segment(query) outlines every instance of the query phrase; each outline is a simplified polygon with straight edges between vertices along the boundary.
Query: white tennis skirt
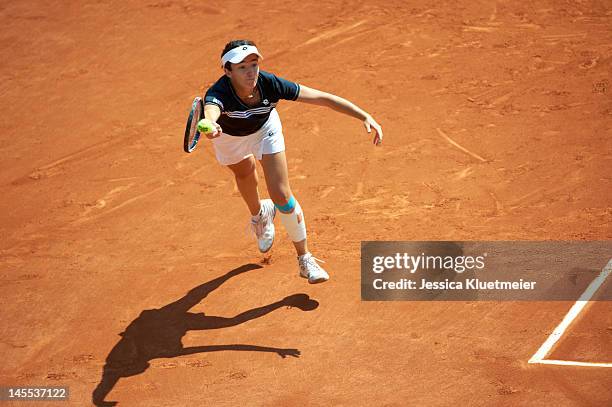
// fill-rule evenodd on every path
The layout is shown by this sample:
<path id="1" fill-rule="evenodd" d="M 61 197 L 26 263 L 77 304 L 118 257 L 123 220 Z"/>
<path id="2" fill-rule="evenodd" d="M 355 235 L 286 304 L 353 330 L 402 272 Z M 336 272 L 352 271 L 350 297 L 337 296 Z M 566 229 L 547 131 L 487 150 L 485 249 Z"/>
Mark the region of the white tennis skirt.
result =
<path id="1" fill-rule="evenodd" d="M 230 165 L 238 163 L 252 155 L 258 160 L 261 160 L 263 154 L 272 154 L 285 151 L 285 145 L 280 118 L 276 109 L 272 109 L 270 116 L 264 125 L 256 132 L 246 136 L 240 137 L 233 136 L 223 133 L 219 137 L 212 139 L 213 145 L 218 162 L 223 165 Z"/>

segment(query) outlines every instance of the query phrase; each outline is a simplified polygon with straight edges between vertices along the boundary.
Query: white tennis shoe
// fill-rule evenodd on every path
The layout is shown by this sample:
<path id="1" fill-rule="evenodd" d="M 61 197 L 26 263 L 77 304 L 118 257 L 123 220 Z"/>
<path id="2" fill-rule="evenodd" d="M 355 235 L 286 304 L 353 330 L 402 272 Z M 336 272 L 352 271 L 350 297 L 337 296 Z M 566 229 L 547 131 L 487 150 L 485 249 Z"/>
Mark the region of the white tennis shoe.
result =
<path id="1" fill-rule="evenodd" d="M 316 261 L 323 262 L 322 260 L 315 258 L 311 253 L 307 253 L 303 255 L 298 257 L 298 261 L 300 270 L 300 276 L 308 279 L 309 284 L 315 284 L 324 282 L 329 279 L 329 275 Z"/>
<path id="2" fill-rule="evenodd" d="M 275 219 L 276 209 L 271 199 L 265 199 L 260 202 L 261 209 L 259 215 L 252 217 L 250 226 L 255 235 L 256 235 L 260 252 L 265 253 L 269 251 L 273 244 L 275 236 L 274 217 Z"/>

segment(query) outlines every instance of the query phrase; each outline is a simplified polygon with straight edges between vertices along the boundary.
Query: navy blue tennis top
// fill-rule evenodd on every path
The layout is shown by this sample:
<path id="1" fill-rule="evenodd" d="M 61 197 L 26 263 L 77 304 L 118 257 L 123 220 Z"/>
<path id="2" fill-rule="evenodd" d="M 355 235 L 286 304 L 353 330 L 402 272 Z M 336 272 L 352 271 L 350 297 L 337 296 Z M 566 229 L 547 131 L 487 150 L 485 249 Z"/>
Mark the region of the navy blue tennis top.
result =
<path id="1" fill-rule="evenodd" d="M 291 100 L 296 100 L 299 94 L 300 88 L 299 84 L 286 80 L 268 72 L 260 71 L 258 78 L 257 85 L 261 98 L 260 104 L 253 106 L 248 106 L 241 101 L 231 84 L 229 77 L 224 75 L 208 89 L 205 95 L 205 104 L 217 105 L 221 111 L 221 116 L 217 121 L 221 126 L 224 133 L 234 136 L 246 136 L 255 132 L 261 128 L 269 118 L 270 114 L 280 99 Z"/>

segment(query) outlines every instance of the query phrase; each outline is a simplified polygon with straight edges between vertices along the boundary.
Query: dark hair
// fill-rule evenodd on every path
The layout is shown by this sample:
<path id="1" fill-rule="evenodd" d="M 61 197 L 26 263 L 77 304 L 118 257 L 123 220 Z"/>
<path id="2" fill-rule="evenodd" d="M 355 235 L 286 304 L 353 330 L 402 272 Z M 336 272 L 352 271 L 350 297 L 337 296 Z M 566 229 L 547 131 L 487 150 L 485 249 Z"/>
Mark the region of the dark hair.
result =
<path id="1" fill-rule="evenodd" d="M 233 40 L 227 43 L 224 48 L 221 54 L 221 58 L 228 52 L 233 49 L 239 46 L 243 45 L 247 45 L 256 46 L 254 42 L 249 40 L 241 39 L 243 40 Z M 227 61 L 224 67 L 229 70 L 231 71 L 231 63 Z"/>

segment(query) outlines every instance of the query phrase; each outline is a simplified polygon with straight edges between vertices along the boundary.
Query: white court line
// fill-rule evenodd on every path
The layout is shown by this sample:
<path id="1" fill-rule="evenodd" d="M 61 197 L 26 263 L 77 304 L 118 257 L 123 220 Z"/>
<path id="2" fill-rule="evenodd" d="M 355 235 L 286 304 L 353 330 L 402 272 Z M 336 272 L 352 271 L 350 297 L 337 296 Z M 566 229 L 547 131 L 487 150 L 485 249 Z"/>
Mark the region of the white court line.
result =
<path id="1" fill-rule="evenodd" d="M 572 322 L 575 319 L 612 271 L 612 260 L 611 258 L 598 277 L 594 279 L 581 296 L 572 307 L 568 313 L 538 350 L 527 363 L 555 364 L 585 366 L 589 366 L 612 367 L 611 363 L 588 363 L 568 361 L 548 361 L 544 359 L 551 349 L 561 337 Z"/>
<path id="2" fill-rule="evenodd" d="M 545 359 L 535 362 L 528 362 L 531 363 L 545 364 L 554 365 L 565 365 L 574 366 L 595 367 L 612 367 L 612 363 L 605 363 L 583 362 L 574 361 L 554 360 Z"/>

